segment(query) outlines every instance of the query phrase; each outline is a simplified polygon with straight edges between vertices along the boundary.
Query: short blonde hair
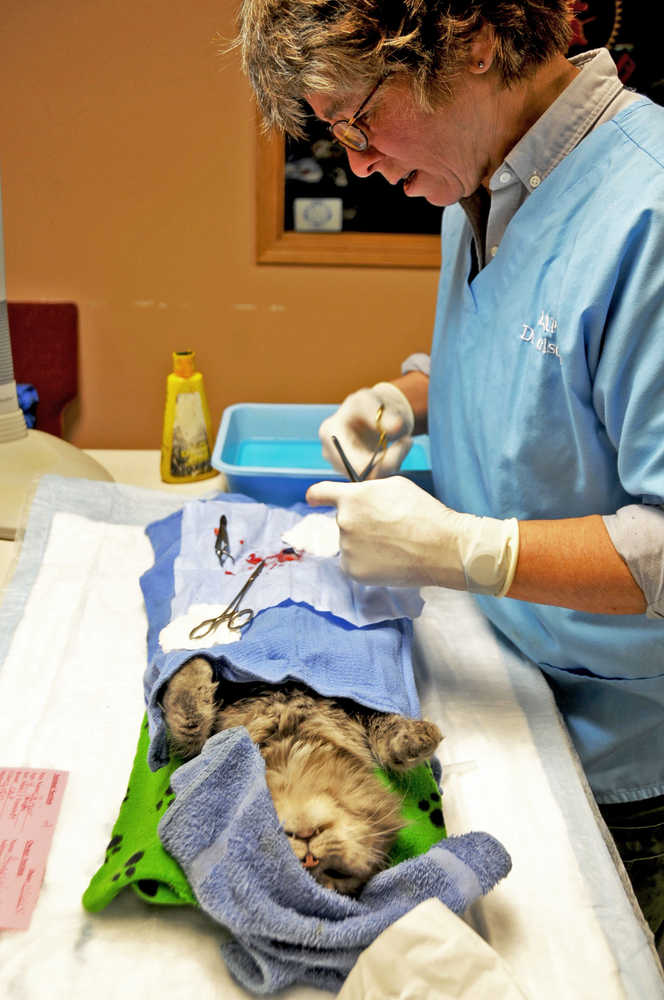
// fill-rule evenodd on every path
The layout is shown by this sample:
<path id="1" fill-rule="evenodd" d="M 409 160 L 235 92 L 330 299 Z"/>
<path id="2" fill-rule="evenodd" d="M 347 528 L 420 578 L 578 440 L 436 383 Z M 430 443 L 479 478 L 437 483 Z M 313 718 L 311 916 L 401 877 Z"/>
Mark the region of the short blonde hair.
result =
<path id="1" fill-rule="evenodd" d="M 341 94 L 369 90 L 380 78 L 395 72 L 407 75 L 415 98 L 425 108 L 434 108 L 453 93 L 454 82 L 476 32 L 485 22 L 492 26 L 495 37 L 494 62 L 506 86 L 529 75 L 557 52 L 566 51 L 570 40 L 570 0 L 375 0 L 241 0 L 237 44 L 241 50 L 243 67 L 252 84 L 265 124 L 301 137 L 307 112 L 302 102 L 306 94 Z"/>

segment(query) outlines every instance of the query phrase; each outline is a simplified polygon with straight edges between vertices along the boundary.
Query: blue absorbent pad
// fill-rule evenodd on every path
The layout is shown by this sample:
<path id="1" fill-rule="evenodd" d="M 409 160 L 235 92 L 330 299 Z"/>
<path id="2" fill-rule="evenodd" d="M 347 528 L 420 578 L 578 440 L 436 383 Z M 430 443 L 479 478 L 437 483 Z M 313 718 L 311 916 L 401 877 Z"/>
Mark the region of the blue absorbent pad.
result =
<path id="1" fill-rule="evenodd" d="M 298 863 L 279 824 L 266 783 L 262 758 L 243 727 L 212 735 L 200 755 L 176 770 L 170 782 L 177 796 L 159 824 L 159 835 L 166 850 L 179 862 L 201 907 L 229 932 L 221 950 L 232 973 L 246 989 L 262 995 L 299 982 L 337 991 L 362 950 L 390 924 L 426 898 L 438 897 L 458 914 L 509 872 L 511 861 L 503 846 L 487 833 L 472 833 L 449 839 L 422 854 L 373 877 L 356 900 L 321 887 Z M 153 566 L 140 578 L 148 616 L 148 664 L 144 679 L 150 735 L 149 766 L 155 771 L 169 760 L 160 696 L 167 681 L 192 656 L 203 655 L 211 662 L 216 678 L 228 681 L 302 682 L 322 694 L 347 698 L 377 710 L 415 716 L 420 714 L 412 667 L 412 620 L 395 616 L 395 596 L 384 588 L 371 588 L 372 622 L 360 626 L 328 610 L 330 588 L 347 586 L 347 593 L 335 599 L 334 609 L 366 607 L 360 588 L 338 572 L 338 557 L 316 560 L 308 602 L 294 600 L 276 577 L 283 567 L 277 564 L 272 582 L 275 605 L 247 600 L 247 606 L 260 609 L 237 641 L 227 644 L 196 648 L 163 650 L 158 639 L 177 607 L 180 613 L 190 599 L 179 601 L 178 584 L 191 589 L 193 576 L 189 569 L 201 556 L 200 538 L 190 526 L 197 523 L 205 534 L 205 548 L 213 549 L 213 530 L 223 510 L 231 526 L 243 524 L 242 538 L 252 539 L 249 517 L 265 518 L 265 507 L 237 495 L 198 501 L 147 526 L 155 557 Z M 215 560 L 208 573 L 233 581 L 232 597 L 238 588 L 238 574 L 228 576 Z M 283 581 L 307 570 L 307 556 L 295 562 Z M 300 518 L 310 509 L 299 504 L 285 513 Z M 273 538 L 262 539 L 260 556 L 273 551 Z M 384 619 L 375 616 L 381 600 L 384 590 Z M 270 508 L 270 520 L 281 523 L 278 509 Z"/>

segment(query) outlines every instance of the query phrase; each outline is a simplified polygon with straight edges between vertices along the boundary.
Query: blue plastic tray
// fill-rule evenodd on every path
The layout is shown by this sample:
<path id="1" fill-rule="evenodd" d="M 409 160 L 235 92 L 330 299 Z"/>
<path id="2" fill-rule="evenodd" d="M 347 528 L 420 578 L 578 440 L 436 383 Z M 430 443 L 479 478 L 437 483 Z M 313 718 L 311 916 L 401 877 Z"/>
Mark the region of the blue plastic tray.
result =
<path id="1" fill-rule="evenodd" d="M 318 435 L 319 424 L 337 409 L 338 404 L 277 404 L 241 403 L 225 408 L 211 459 L 212 466 L 226 475 L 230 492 L 242 493 L 260 501 L 286 506 L 304 499 L 307 488 L 313 483 L 326 479 L 342 481 L 346 478 L 335 471 L 323 457 Z M 415 437 L 413 446 L 402 467 L 402 473 L 430 492 L 432 487 L 428 436 L 422 435 Z"/>

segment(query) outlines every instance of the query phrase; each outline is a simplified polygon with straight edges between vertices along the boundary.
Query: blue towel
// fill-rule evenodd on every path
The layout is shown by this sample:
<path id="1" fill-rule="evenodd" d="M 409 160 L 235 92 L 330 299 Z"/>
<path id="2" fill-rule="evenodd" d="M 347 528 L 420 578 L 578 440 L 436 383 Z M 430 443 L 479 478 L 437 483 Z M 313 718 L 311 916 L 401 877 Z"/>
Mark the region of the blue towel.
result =
<path id="1" fill-rule="evenodd" d="M 447 839 L 420 856 L 375 875 L 356 899 L 324 889 L 300 866 L 281 829 L 265 780 L 264 761 L 243 727 L 218 733 L 207 742 L 201 755 L 179 768 L 171 778 L 176 798 L 158 826 L 163 845 L 179 861 L 202 908 L 231 933 L 221 947 L 226 963 L 239 984 L 255 994 L 266 994 L 299 983 L 337 992 L 361 952 L 389 925 L 426 898 L 437 897 L 458 914 L 510 872 L 510 857 L 498 841 L 486 833 L 471 833 Z"/>
<path id="2" fill-rule="evenodd" d="M 154 771 L 168 761 L 166 735 L 160 700 L 162 688 L 180 666 L 194 655 L 204 655 L 211 663 L 216 679 L 239 682 L 260 681 L 276 684 L 292 679 L 305 684 L 323 695 L 345 697 L 373 709 L 418 717 L 420 712 L 412 668 L 412 622 L 399 619 L 359 629 L 329 615 L 317 613 L 304 606 L 288 603 L 260 612 L 244 630 L 240 641 L 226 646 L 208 647 L 196 652 L 179 650 L 155 654 L 143 676 L 150 732 L 149 764 Z"/>

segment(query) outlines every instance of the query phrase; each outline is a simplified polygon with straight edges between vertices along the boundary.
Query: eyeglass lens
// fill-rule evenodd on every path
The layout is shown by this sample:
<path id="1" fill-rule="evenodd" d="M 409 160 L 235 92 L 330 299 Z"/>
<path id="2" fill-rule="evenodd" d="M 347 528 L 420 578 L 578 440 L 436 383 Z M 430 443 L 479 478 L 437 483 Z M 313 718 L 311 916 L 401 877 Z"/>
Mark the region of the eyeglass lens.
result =
<path id="1" fill-rule="evenodd" d="M 364 151 L 369 145 L 368 138 L 362 129 L 354 123 L 361 115 L 365 108 L 386 78 L 382 76 L 362 102 L 360 106 L 350 119 L 335 122 L 330 125 L 330 131 L 335 138 L 346 147 L 356 151 Z"/>
<path id="2" fill-rule="evenodd" d="M 335 139 L 345 146 L 356 151 L 362 151 L 368 147 L 368 140 L 365 134 L 359 127 L 344 121 L 334 123 L 330 126 L 330 130 Z"/>

